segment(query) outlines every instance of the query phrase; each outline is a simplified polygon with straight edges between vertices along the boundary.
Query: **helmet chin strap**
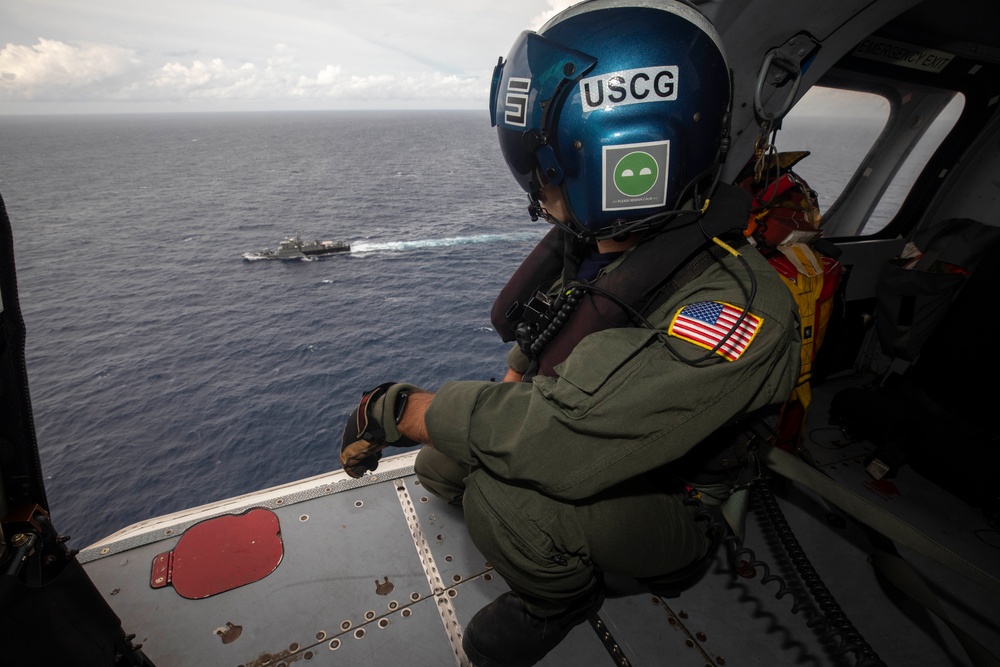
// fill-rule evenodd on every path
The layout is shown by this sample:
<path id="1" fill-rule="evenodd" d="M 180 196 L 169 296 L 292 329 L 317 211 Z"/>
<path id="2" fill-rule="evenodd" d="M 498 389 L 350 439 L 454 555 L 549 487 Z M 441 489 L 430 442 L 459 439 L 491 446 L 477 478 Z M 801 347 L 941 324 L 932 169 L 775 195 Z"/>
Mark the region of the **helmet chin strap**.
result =
<path id="1" fill-rule="evenodd" d="M 558 219 L 550 214 L 542 205 L 535 193 L 528 193 L 529 200 L 528 211 L 532 221 L 536 221 L 541 218 L 552 224 L 560 227 L 575 237 L 580 241 L 586 244 L 593 244 L 597 242 L 598 236 L 592 232 L 582 229 L 575 225 Z"/>
<path id="2" fill-rule="evenodd" d="M 537 197 L 534 193 L 529 193 L 528 196 L 529 201 L 528 212 L 532 222 L 534 222 L 541 218 L 549 219 L 547 212 L 543 208 Z"/>

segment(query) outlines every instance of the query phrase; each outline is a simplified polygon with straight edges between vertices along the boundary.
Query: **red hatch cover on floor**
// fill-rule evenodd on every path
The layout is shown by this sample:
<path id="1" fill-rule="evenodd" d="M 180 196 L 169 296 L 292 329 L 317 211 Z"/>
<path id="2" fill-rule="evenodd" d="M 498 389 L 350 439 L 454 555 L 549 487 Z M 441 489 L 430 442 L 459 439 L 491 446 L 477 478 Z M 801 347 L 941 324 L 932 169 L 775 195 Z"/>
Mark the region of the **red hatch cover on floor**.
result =
<path id="1" fill-rule="evenodd" d="M 178 594 L 187 599 L 201 599 L 260 580 L 275 570 L 282 559 L 283 549 L 278 518 L 271 510 L 256 508 L 240 515 L 226 515 L 206 520 L 188 528 L 173 550 L 157 555 L 153 560 L 150 586 L 157 589 L 171 584 Z"/>

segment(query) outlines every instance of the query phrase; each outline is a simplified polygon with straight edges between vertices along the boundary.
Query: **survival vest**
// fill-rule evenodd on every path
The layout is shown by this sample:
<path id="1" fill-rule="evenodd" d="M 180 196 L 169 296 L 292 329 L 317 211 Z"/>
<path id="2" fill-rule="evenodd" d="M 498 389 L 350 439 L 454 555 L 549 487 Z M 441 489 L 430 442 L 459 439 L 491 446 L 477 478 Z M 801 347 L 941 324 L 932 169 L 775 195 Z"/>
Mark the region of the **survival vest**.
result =
<path id="1" fill-rule="evenodd" d="M 726 251 L 707 242 L 705 235 L 722 236 L 729 230 L 741 241 L 738 221 L 745 221 L 751 206 L 747 194 L 734 186 L 718 185 L 707 212 L 697 222 L 693 213 L 672 222 L 670 231 L 656 234 L 635 246 L 626 261 L 613 271 L 602 275 L 592 284 L 644 314 L 652 311 L 682 285 L 699 275 Z M 517 328 L 531 309 L 533 298 L 561 276 L 564 284 L 569 284 L 577 269 L 573 259 L 580 257 L 575 238 L 555 226 L 529 255 L 501 291 L 493 305 L 491 318 L 494 328 L 506 343 L 517 339 Z M 556 376 L 555 366 L 562 362 L 585 336 L 605 329 L 634 325 L 630 314 L 615 301 L 601 293 L 587 293 L 577 307 L 572 310 L 533 360 L 538 374 Z"/>
<path id="2" fill-rule="evenodd" d="M 821 233 L 819 223 L 821 218 L 816 193 L 791 168 L 810 153 L 803 151 L 765 156 L 765 167 L 759 174 L 754 171 L 754 163 L 749 164 L 737 179 L 738 185 L 752 195 L 753 203 L 745 234 L 777 271 L 795 299 L 800 315 L 802 347 L 798 383 L 780 413 L 778 446 L 789 451 L 797 450 L 805 431 L 806 416 L 811 400 L 811 381 L 813 364 L 820 348 L 833 311 L 834 296 L 842 284 L 843 266 L 835 259 L 833 246 L 826 254 L 816 248 Z"/>

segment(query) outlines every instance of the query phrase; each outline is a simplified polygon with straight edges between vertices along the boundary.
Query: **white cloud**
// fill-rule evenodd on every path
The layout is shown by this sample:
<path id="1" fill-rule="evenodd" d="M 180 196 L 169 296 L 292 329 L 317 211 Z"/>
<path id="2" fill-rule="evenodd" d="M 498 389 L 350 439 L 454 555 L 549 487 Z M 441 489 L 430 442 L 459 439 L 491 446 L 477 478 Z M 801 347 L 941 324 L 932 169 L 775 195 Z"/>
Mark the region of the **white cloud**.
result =
<path id="1" fill-rule="evenodd" d="M 228 67 L 221 59 L 217 58 L 207 62 L 196 60 L 189 65 L 176 62 L 166 63 L 148 83 L 148 87 L 161 92 L 169 98 L 196 96 L 222 99 L 237 96 L 253 95 L 255 90 L 259 92 L 263 77 L 257 67 L 249 62 L 234 68 Z"/>
<path id="2" fill-rule="evenodd" d="M 136 91 L 137 95 L 145 98 L 219 100 L 274 100 L 283 99 L 350 102 L 379 101 L 387 103 L 408 100 L 434 101 L 443 99 L 483 101 L 488 93 L 488 84 L 481 79 L 430 72 L 408 75 L 383 74 L 363 75 L 348 73 L 340 65 L 328 65 L 314 73 L 304 73 L 286 48 L 280 48 L 281 56 L 269 59 L 263 68 L 250 63 L 230 67 L 220 59 L 196 60 L 188 64 L 177 62 L 167 63 L 151 78 L 145 91 Z"/>
<path id="3" fill-rule="evenodd" d="M 340 100 L 379 100 L 385 102 L 400 100 L 417 100 L 425 102 L 447 98 L 453 100 L 474 100 L 479 103 L 488 98 L 489 87 L 485 81 L 476 78 L 436 73 L 422 73 L 415 75 L 372 75 L 368 76 L 346 75 L 339 68 L 327 67 L 314 78 L 301 76 L 291 93 L 298 98 Z"/>
<path id="4" fill-rule="evenodd" d="M 0 97 L 8 97 L 12 99 L 44 99 L 56 96 L 68 89 L 75 92 L 91 88 L 103 88 L 107 83 L 134 71 L 139 67 L 140 63 L 133 50 L 107 44 L 83 43 L 77 46 L 54 40 L 41 38 L 34 46 L 7 44 L 0 52 Z"/>
<path id="5" fill-rule="evenodd" d="M 575 0 L 510 0 L 501 11 L 489 0 L 372 0 L 361 3 L 318 3 L 313 0 L 288 0 L 278 11 L 269 0 L 242 0 L 238 9 L 228 0 L 173 0 L 169 3 L 136 3 L 132 0 L 34 0 L 29 3 L 0 4 L 0 18 L 8 43 L 0 52 L 0 113 L 41 113 L 88 110 L 226 110 L 319 108 L 481 108 L 485 105 L 496 56 L 505 55 L 521 29 L 535 29 Z"/>
<path id="6" fill-rule="evenodd" d="M 143 74 L 139 72 L 142 64 L 133 51 L 106 45 L 91 44 L 78 47 L 43 38 L 35 47 L 8 45 L 0 54 L 0 100 L 50 100 L 65 96 L 68 88 L 73 88 L 73 99 L 105 99 L 144 101 L 272 101 L 284 99 L 360 103 L 378 101 L 387 104 L 409 99 L 436 103 L 442 100 L 482 102 L 488 94 L 488 82 L 484 79 L 431 72 L 408 74 L 360 74 L 348 72 L 342 66 L 330 64 L 317 71 L 310 72 L 298 64 L 293 51 L 283 44 L 274 45 L 275 54 L 260 65 L 248 62 L 232 65 L 220 58 L 171 61 Z M 140 75 L 128 83 L 114 80 L 125 72 Z"/>
<path id="7" fill-rule="evenodd" d="M 529 28 L 536 31 L 542 27 L 545 23 L 559 12 L 580 1 L 581 0 L 547 0 L 549 6 L 547 9 L 534 17 L 529 24 Z"/>

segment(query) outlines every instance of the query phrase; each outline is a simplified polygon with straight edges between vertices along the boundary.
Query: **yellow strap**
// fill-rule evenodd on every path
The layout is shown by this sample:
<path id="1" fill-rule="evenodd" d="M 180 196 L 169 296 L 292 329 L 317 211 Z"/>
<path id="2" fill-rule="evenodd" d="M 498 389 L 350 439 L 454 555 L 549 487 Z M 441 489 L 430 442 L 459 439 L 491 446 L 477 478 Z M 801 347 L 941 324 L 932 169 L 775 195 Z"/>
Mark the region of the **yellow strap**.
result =
<path id="1" fill-rule="evenodd" d="M 777 247 L 793 265 L 801 275 L 812 277 L 823 274 L 824 270 L 822 260 L 814 250 L 804 243 L 796 243 L 788 245 L 781 245 Z"/>

